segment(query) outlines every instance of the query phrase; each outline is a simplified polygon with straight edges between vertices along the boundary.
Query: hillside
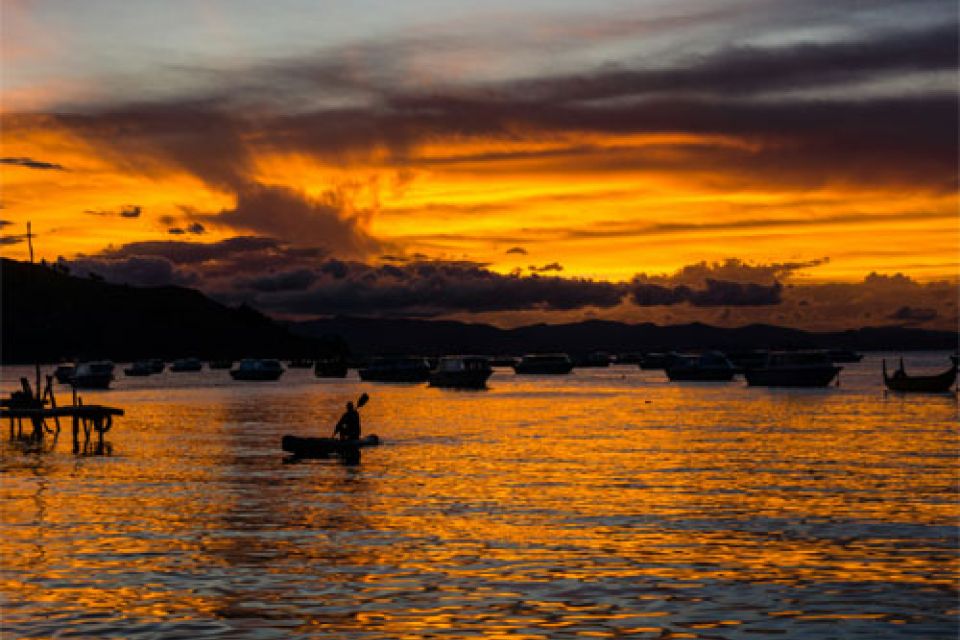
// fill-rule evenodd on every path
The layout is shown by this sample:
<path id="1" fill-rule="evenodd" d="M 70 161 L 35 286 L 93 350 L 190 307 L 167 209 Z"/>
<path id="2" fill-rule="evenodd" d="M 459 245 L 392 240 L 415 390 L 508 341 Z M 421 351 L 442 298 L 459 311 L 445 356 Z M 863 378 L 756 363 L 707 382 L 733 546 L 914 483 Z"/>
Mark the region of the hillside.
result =
<path id="1" fill-rule="evenodd" d="M 202 358 L 281 357 L 311 357 L 345 349 L 342 343 L 291 334 L 284 326 L 248 307 L 229 308 L 212 300 L 195 290 L 178 287 L 156 287 L 140 288 L 69 276 L 43 266 L 3 259 L 0 263 L 0 278 L 2 282 L 2 361 L 6 363 L 31 362 L 37 359 L 50 362 L 63 358 L 109 358 L 120 361 L 149 357 L 171 358 L 193 356 Z"/>

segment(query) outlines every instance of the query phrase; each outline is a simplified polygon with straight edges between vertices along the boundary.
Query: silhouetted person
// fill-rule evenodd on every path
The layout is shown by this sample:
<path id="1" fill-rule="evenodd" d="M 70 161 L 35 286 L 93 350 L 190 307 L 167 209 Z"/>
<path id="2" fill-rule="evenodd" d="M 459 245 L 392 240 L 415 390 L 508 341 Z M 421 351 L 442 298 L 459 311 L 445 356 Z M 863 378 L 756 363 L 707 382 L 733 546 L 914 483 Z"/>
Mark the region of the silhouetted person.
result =
<path id="1" fill-rule="evenodd" d="M 347 402 L 346 406 L 346 410 L 339 420 L 334 431 L 334 436 L 339 436 L 341 440 L 359 440 L 361 435 L 360 414 L 355 408 L 352 402 Z"/>

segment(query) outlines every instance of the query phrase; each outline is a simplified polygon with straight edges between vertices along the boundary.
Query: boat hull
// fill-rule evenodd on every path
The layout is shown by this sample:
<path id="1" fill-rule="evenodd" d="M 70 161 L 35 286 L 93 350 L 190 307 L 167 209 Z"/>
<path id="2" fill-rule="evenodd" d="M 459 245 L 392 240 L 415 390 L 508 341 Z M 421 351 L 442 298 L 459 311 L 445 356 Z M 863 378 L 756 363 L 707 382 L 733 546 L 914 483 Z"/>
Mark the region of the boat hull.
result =
<path id="1" fill-rule="evenodd" d="M 767 369 L 755 369 L 747 370 L 744 374 L 749 386 L 798 387 L 826 387 L 835 379 L 841 368 L 836 366 L 824 367 L 787 368 Z"/>
<path id="2" fill-rule="evenodd" d="M 343 457 L 353 457 L 362 448 L 379 445 L 381 441 L 377 435 L 370 435 L 358 440 L 341 440 L 333 438 L 309 437 L 302 437 L 291 435 L 284 435 L 281 442 L 282 450 L 301 458 L 325 458 L 335 455 Z"/>
<path id="3" fill-rule="evenodd" d="M 429 379 L 429 383 L 431 387 L 448 388 L 481 389 L 486 387 L 486 383 L 493 371 L 457 371 L 453 372 L 441 371 L 435 371 L 430 374 Z"/>
<path id="4" fill-rule="evenodd" d="M 922 376 L 909 376 L 905 374 L 888 376 L 884 365 L 883 377 L 885 385 L 889 390 L 902 393 L 945 393 L 950 391 L 956 381 L 957 373 L 957 365 L 955 360 L 953 366 L 948 370 L 938 375 Z"/>

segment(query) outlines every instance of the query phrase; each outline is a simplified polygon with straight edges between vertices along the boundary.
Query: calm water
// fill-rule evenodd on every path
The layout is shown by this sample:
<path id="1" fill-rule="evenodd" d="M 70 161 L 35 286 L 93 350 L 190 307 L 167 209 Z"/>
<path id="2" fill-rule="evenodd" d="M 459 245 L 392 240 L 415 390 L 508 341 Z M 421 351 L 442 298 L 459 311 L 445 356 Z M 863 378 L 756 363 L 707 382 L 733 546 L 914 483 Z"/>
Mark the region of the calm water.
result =
<path id="1" fill-rule="evenodd" d="M 879 355 L 862 362 L 845 366 L 840 389 L 763 391 L 735 383 L 667 383 L 662 373 L 617 366 L 560 377 L 517 376 L 499 369 L 483 393 L 314 379 L 311 371 L 291 370 L 277 383 L 233 383 L 224 370 L 119 379 L 109 392 L 84 392 L 85 402 L 118 405 L 127 411 L 108 435 L 114 455 L 76 457 L 65 430 L 52 453 L 27 453 L 1 439 L 3 629 L 6 637 L 253 638 L 320 637 L 379 638 L 471 637 L 504 638 L 630 637 L 685 638 L 957 638 L 958 407 L 956 396 L 885 396 L 879 377 Z M 282 464 L 281 434 L 327 435 L 343 404 L 363 391 L 372 397 L 363 414 L 365 433 L 378 433 L 388 444 L 365 452 L 359 468 L 324 460 Z M 920 354 L 907 359 L 918 368 L 945 369 L 946 354 Z M 31 370 L 11 367 L 2 371 L 5 392 Z"/>

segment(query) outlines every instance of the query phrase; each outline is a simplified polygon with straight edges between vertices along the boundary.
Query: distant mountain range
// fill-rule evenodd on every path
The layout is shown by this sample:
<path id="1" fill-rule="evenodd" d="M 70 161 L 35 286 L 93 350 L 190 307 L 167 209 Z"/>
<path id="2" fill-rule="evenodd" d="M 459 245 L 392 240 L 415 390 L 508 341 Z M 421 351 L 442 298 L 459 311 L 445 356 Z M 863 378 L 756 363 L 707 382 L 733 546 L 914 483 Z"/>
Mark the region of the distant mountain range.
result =
<path id="1" fill-rule="evenodd" d="M 46 267 L 0 258 L 0 282 L 2 286 L 2 339 L 0 357 L 4 363 L 54 362 L 62 358 L 108 358 L 121 361 L 152 357 L 169 359 L 192 356 L 205 359 L 255 357 L 312 357 L 345 351 L 345 345 L 335 340 L 323 340 L 292 334 L 287 327 L 248 307 L 229 308 L 212 300 L 195 290 L 178 287 L 133 287 L 67 275 Z"/>
<path id="2" fill-rule="evenodd" d="M 286 324 L 277 322 L 249 307 L 229 308 L 212 300 L 195 290 L 179 287 L 134 287 L 67 275 L 47 267 L 0 258 L 2 285 L 2 340 L 0 357 L 4 363 L 52 362 L 62 358 L 109 358 L 119 361 L 150 357 L 171 358 L 193 356 L 206 359 L 251 357 L 310 358 L 351 352 L 355 356 L 405 353 L 427 355 L 458 353 L 501 354 L 560 351 L 578 355 L 600 350 L 614 353 L 712 348 L 731 350 L 762 348 L 840 348 L 872 350 L 957 349 L 958 333 L 891 326 L 821 334 L 768 325 L 722 328 L 697 323 L 682 325 L 629 324 L 598 320 L 569 324 L 540 324 L 510 329 L 451 321 L 341 317 Z"/>
<path id="3" fill-rule="evenodd" d="M 490 325 L 443 321 L 337 317 L 331 319 L 303 322 L 291 325 L 291 331 L 304 336 L 341 336 L 356 354 L 410 354 L 433 355 L 456 353 L 492 354 L 516 354 L 557 351 L 580 355 L 595 351 L 607 351 L 612 353 L 701 349 L 735 350 L 781 348 L 839 348 L 859 350 L 957 349 L 958 333 L 889 326 L 824 333 L 760 324 L 734 328 L 723 328 L 698 323 L 664 326 L 649 323 L 635 324 L 595 320 L 569 324 L 539 324 L 510 329 L 501 329 Z"/>

